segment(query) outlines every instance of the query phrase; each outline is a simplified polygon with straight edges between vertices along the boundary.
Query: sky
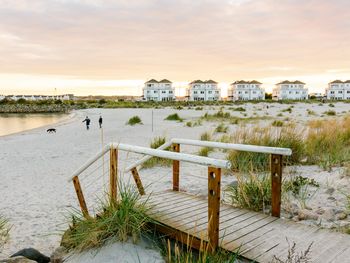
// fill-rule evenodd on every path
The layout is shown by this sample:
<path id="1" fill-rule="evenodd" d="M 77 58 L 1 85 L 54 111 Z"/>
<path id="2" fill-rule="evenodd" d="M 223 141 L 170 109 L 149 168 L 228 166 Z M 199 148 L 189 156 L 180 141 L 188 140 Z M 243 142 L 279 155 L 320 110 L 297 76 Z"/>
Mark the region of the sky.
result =
<path id="1" fill-rule="evenodd" d="M 177 88 L 177 95 L 182 95 L 187 82 L 196 79 L 213 79 L 220 83 L 224 94 L 228 85 L 236 80 L 259 80 L 268 93 L 281 80 L 300 80 L 306 82 L 309 92 L 323 92 L 328 82 L 337 79 L 345 80 L 350 79 L 350 21 L 349 16 L 350 4 L 349 0 L 149 0 L 0 0 L 0 94 L 39 94 L 72 93 L 79 95 L 141 95 L 143 83 L 150 78 L 161 79 L 166 78 L 172 81 Z"/>

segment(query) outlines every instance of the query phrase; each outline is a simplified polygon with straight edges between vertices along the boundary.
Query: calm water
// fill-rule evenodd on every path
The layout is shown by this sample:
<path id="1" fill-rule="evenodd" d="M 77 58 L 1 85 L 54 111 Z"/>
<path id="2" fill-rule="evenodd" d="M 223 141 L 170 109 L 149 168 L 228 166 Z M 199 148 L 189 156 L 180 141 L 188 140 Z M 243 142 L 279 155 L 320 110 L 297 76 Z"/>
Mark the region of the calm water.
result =
<path id="1" fill-rule="evenodd" d="M 67 114 L 0 114 L 0 136 L 6 135 L 23 131 L 47 125 L 53 124 L 67 117 Z"/>

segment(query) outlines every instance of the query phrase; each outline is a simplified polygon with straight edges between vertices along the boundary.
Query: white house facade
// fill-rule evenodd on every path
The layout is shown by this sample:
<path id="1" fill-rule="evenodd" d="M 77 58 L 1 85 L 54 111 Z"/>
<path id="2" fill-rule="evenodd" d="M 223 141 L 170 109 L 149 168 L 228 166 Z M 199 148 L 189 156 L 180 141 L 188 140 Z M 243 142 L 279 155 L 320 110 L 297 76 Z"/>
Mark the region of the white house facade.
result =
<path id="1" fill-rule="evenodd" d="M 159 81 L 152 79 L 146 82 L 145 81 L 145 85 L 143 89 L 143 96 L 144 100 L 149 101 L 171 101 L 175 100 L 175 90 L 172 86 L 172 82 L 166 79 Z"/>
<path id="2" fill-rule="evenodd" d="M 20 99 L 24 99 L 28 101 L 32 101 L 49 100 L 60 100 L 64 101 L 68 100 L 72 100 L 74 99 L 74 95 L 72 94 L 65 94 L 61 95 L 10 95 L 4 96 L 3 100 L 5 97 L 6 99 L 16 101 Z M 1 98 L 1 94 L 0 96 L 0 100 L 2 100 Z"/>
<path id="3" fill-rule="evenodd" d="M 265 98 L 265 92 L 263 88 L 260 86 L 263 84 L 255 80 L 251 81 L 246 81 L 242 80 L 240 81 L 236 81 L 230 85 L 229 89 L 228 90 L 228 100 L 236 101 L 239 100 L 264 100 Z"/>
<path id="4" fill-rule="evenodd" d="M 282 100 L 307 100 L 308 98 L 308 91 L 305 87 L 305 83 L 302 82 L 297 80 L 298 81 L 289 81 L 287 80 L 276 84 L 276 88 L 273 89 L 273 94 L 272 92 L 273 99 Z"/>
<path id="5" fill-rule="evenodd" d="M 218 87 L 218 83 L 212 80 L 203 81 L 199 80 L 196 80 L 189 83 L 189 87 L 187 91 L 187 95 L 189 100 L 192 101 L 217 101 L 221 99 L 221 93 L 219 88 Z"/>
<path id="6" fill-rule="evenodd" d="M 334 100 L 350 100 L 350 80 L 344 81 L 336 80 L 334 81 L 333 81 L 328 84 L 328 88 L 326 89 L 326 93 L 327 99 Z"/>

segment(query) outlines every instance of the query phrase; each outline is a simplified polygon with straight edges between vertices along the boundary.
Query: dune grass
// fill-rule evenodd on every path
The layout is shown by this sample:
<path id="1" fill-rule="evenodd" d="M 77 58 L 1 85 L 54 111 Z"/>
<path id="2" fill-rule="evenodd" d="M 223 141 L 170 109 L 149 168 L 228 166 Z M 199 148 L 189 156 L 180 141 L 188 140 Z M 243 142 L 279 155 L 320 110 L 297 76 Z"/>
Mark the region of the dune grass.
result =
<path id="1" fill-rule="evenodd" d="M 225 123 L 221 123 L 215 128 L 215 132 L 218 133 L 227 133 L 229 128 L 229 127 L 224 124 Z"/>
<path id="2" fill-rule="evenodd" d="M 322 120 L 309 122 L 309 131 L 306 138 L 306 152 L 308 163 L 313 164 L 317 164 L 324 168 L 329 168 L 335 165 L 342 165 L 350 160 L 350 115 L 340 120 Z"/>
<path id="3" fill-rule="evenodd" d="M 8 241 L 10 228 L 9 223 L 7 219 L 0 215 L 0 249 L 1 249 L 2 249 L 3 245 Z"/>
<path id="4" fill-rule="evenodd" d="M 249 173 L 247 174 L 237 174 L 237 184 L 230 186 L 226 190 L 231 201 L 232 205 L 256 211 L 263 211 L 271 206 L 271 179 L 269 174 L 263 174 L 257 175 L 253 173 Z"/>
<path id="5" fill-rule="evenodd" d="M 130 118 L 126 124 L 129 125 L 133 126 L 137 124 L 142 124 L 142 121 L 140 117 L 138 116 L 134 116 Z"/>
<path id="6" fill-rule="evenodd" d="M 153 157 L 143 163 L 141 167 L 146 169 L 147 168 L 151 168 L 157 166 L 162 166 L 167 167 L 172 165 L 172 160 L 158 157 Z M 162 145 L 166 142 L 166 137 L 159 136 L 157 137 L 156 137 L 151 141 L 150 146 L 151 148 L 156 149 Z M 170 148 L 166 148 L 165 150 L 171 150 Z"/>
<path id="7" fill-rule="evenodd" d="M 304 153 L 304 148 L 303 133 L 300 129 L 298 130 L 292 126 L 286 126 L 278 129 L 271 127 L 257 127 L 253 129 L 243 127 L 234 132 L 231 136 L 233 142 L 238 143 L 276 147 L 280 147 L 291 148 L 293 152 L 293 156 L 288 156 L 283 159 L 286 164 L 295 164 L 300 163 Z M 233 170 L 246 172 L 253 171 L 265 171 L 269 169 L 270 157 L 268 154 L 248 152 L 238 151 L 229 151 L 227 158 L 231 163 Z"/>
<path id="8" fill-rule="evenodd" d="M 173 121 L 177 121 L 181 122 L 184 120 L 176 113 L 172 114 L 171 114 L 167 116 L 164 120 Z"/>
<path id="9" fill-rule="evenodd" d="M 165 262 L 170 263 L 201 263 L 222 262 L 233 263 L 238 261 L 239 255 L 239 251 L 236 253 L 229 252 L 225 250 L 218 248 L 214 253 L 210 253 L 205 243 L 201 239 L 200 245 L 200 249 L 198 250 L 190 248 L 193 242 L 189 236 L 186 238 L 188 239 L 183 242 L 191 245 L 188 246 L 177 241 L 171 240 L 162 236 L 156 236 L 151 239 L 156 241 L 156 245 L 159 249 L 161 253 L 164 258 Z"/>
<path id="10" fill-rule="evenodd" d="M 80 211 L 73 211 L 70 216 L 72 220 L 69 230 L 64 233 L 61 244 L 69 250 L 73 249 L 79 251 L 95 247 L 99 247 L 109 242 L 115 242 L 117 241 L 124 242 L 131 238 L 135 243 L 140 237 L 142 231 L 147 231 L 147 223 L 151 222 L 151 220 L 146 214 L 148 208 L 146 204 L 147 201 L 139 201 L 139 193 L 133 188 L 129 186 L 124 186 L 120 185 L 119 190 L 120 196 L 118 201 L 103 201 L 95 217 L 84 218 Z"/>

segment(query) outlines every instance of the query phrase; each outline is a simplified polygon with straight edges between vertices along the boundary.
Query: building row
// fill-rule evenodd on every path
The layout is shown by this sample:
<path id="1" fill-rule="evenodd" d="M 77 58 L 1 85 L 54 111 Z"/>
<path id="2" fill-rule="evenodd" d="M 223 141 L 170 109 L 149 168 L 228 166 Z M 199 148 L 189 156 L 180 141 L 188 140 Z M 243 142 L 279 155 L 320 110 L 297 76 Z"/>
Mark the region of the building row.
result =
<path id="1" fill-rule="evenodd" d="M 295 81 L 290 81 L 286 80 L 276 84 L 276 86 L 272 92 L 272 98 L 276 100 L 307 100 L 311 96 L 319 99 L 340 100 L 350 100 L 350 80 L 344 81 L 337 80 L 329 83 L 325 94 L 317 93 L 308 94 L 308 88 L 305 88 L 305 83 L 297 80 Z M 232 83 L 228 89 L 227 100 L 231 101 L 258 100 L 265 100 L 265 91 L 262 87 L 262 83 L 256 80 L 250 81 L 240 80 Z M 189 83 L 186 92 L 186 99 L 190 101 L 216 101 L 221 100 L 221 91 L 216 81 L 210 80 L 203 81 L 201 80 L 196 80 Z M 172 85 L 172 82 L 166 79 L 159 81 L 152 79 L 145 83 L 143 90 L 143 100 L 148 101 L 171 101 L 176 100 L 175 89 Z"/>
<path id="2" fill-rule="evenodd" d="M 74 99 L 74 95 L 72 94 L 64 94 L 62 95 L 5 95 L 0 95 L 0 100 L 6 99 L 14 101 L 18 101 L 20 99 L 24 99 L 28 101 L 32 101 L 51 100 L 61 100 L 63 101 L 68 100 L 72 100 Z"/>

